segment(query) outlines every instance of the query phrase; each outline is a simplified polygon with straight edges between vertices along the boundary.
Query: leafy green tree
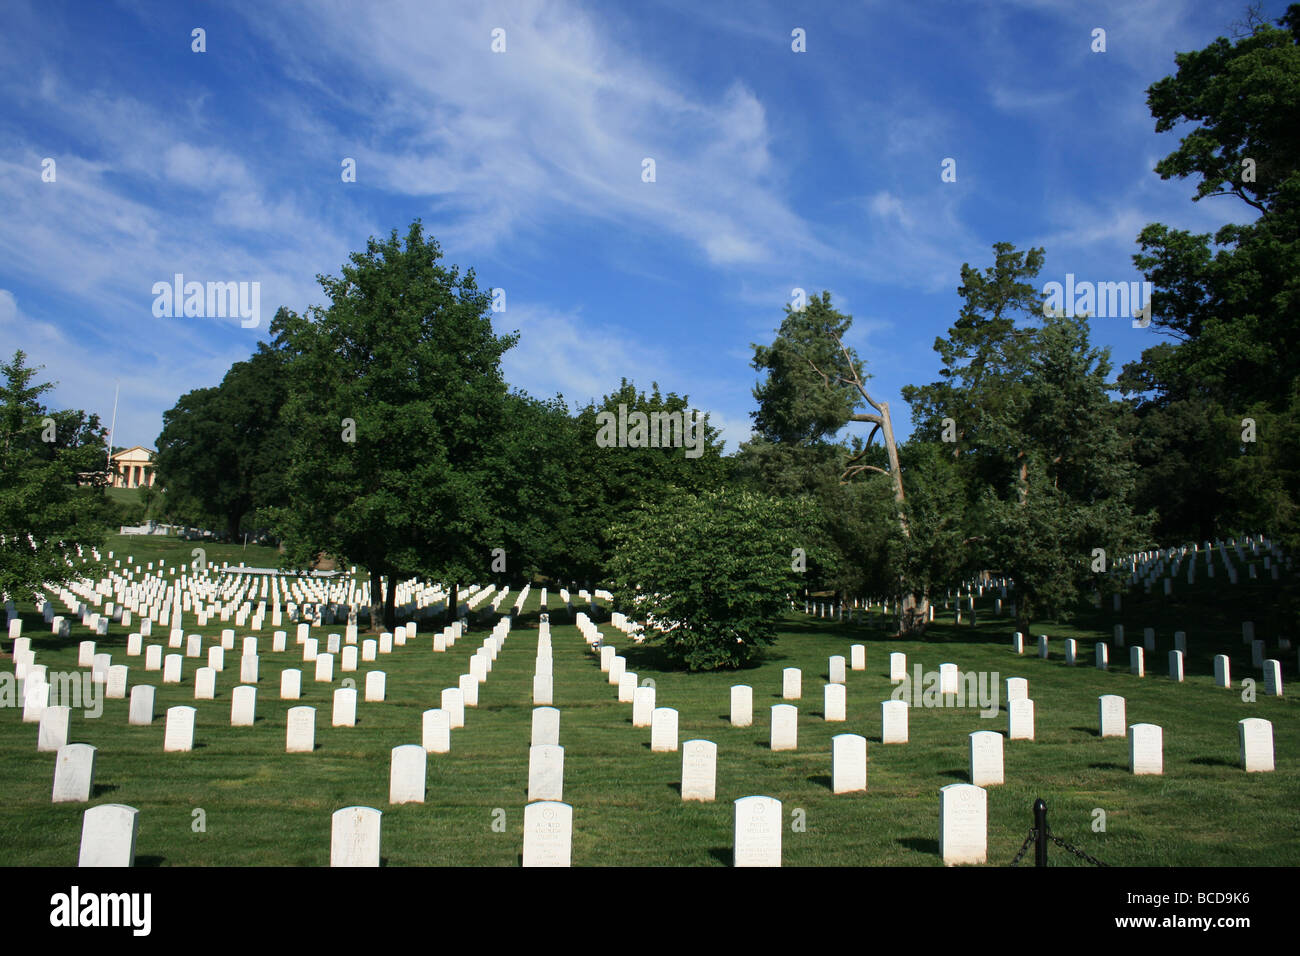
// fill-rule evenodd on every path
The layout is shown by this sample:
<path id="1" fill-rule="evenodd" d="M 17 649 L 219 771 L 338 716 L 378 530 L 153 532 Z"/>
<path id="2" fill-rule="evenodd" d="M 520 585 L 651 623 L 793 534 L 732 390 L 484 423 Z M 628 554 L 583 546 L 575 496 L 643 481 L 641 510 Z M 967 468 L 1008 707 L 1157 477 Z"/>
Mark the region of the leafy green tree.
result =
<path id="1" fill-rule="evenodd" d="M 107 463 L 105 433 L 96 416 L 77 411 L 49 412 L 39 398 L 54 386 L 50 383 L 34 383 L 39 368 L 28 367 L 24 351 L 16 350 L 11 361 L 0 366 L 0 526 L 0 591 L 17 600 L 36 595 L 44 585 L 62 585 L 86 573 L 86 566 L 76 560 L 79 546 L 85 550 L 103 543 L 103 525 L 95 518 L 96 498 L 102 499 Z M 78 481 L 88 478 L 102 487 L 78 490 Z"/>
<path id="2" fill-rule="evenodd" d="M 276 346 L 286 358 L 289 389 L 280 417 L 292 434 L 285 477 L 287 505 L 270 510 L 270 518 L 284 541 L 288 560 L 302 566 L 324 552 L 369 570 L 372 626 L 394 626 L 397 581 L 415 575 L 450 584 L 449 614 L 456 606 L 459 583 L 489 575 L 493 550 L 503 539 L 493 474 L 503 461 L 509 400 L 499 361 L 518 337 L 493 333 L 489 294 L 477 288 L 474 272 L 441 266 L 441 248 L 416 219 L 402 243 L 395 229 L 387 240 L 370 239 L 364 252 L 352 254 L 340 277 L 317 277 L 332 304 L 301 317 L 282 309 L 272 324 Z"/>
<path id="3" fill-rule="evenodd" d="M 670 656 L 693 671 L 739 668 L 754 660 L 765 646 L 774 643 L 778 619 L 800 582 L 793 550 L 806 544 L 807 529 L 816 522 L 807 500 L 786 501 L 724 488 L 697 496 L 681 496 L 638 509 L 613 531 L 616 543 L 610 578 L 616 607 L 646 624 L 651 640 L 661 641 Z"/>
<path id="4" fill-rule="evenodd" d="M 286 375 L 282 354 L 264 346 L 247 361 L 234 364 L 217 387 L 200 389 L 184 394 L 173 408 L 164 413 L 156 460 L 158 481 L 168 494 L 201 514 L 220 516 L 232 541 L 237 538 L 243 521 L 258 508 L 272 507 L 283 500 L 284 452 L 289 439 L 289 426 L 279 418 L 286 395 Z"/>

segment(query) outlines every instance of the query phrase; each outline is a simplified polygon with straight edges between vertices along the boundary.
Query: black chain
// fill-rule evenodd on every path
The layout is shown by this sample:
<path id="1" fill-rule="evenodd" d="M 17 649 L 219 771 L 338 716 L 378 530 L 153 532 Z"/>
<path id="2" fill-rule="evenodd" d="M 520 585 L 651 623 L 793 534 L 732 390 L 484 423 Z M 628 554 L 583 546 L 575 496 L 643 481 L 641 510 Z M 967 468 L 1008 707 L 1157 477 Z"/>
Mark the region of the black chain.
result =
<path id="1" fill-rule="evenodd" d="M 1023 857 L 1029 846 L 1035 842 L 1036 836 L 1036 829 L 1031 828 L 1023 844 L 1010 865 L 1013 867 L 1017 865 Z"/>
<path id="2" fill-rule="evenodd" d="M 1100 867 L 1106 867 L 1110 865 L 1095 858 L 1078 848 L 1055 836 L 1048 827 L 1048 837 L 1052 842 L 1087 862 Z"/>

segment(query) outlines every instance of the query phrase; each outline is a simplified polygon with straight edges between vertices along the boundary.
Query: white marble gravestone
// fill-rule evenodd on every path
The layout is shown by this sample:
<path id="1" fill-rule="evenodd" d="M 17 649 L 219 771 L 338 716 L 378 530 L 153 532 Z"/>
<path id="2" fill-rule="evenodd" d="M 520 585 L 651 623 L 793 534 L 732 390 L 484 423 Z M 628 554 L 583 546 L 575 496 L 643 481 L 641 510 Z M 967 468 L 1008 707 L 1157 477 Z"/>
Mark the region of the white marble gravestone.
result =
<path id="1" fill-rule="evenodd" d="M 378 642 L 374 639 L 366 639 L 362 641 L 361 650 L 361 660 L 364 662 L 373 662 L 377 660 L 378 648 Z"/>
<path id="2" fill-rule="evenodd" d="M 685 741 L 682 747 L 682 763 L 681 794 L 683 801 L 692 800 L 710 802 L 716 798 L 716 777 L 717 745 L 710 741 L 699 739 Z"/>
<path id="3" fill-rule="evenodd" d="M 1283 679 L 1280 661 L 1273 659 L 1268 659 L 1263 662 L 1265 693 L 1271 696 L 1283 697 Z"/>
<path id="4" fill-rule="evenodd" d="M 844 657 L 839 655 L 829 657 L 828 674 L 830 683 L 837 684 L 844 684 L 846 680 L 846 661 Z"/>
<path id="5" fill-rule="evenodd" d="M 559 746 L 560 711 L 552 707 L 540 707 L 534 709 L 532 714 L 531 737 L 531 746 L 537 746 L 548 745 Z"/>
<path id="6" fill-rule="evenodd" d="M 407 744 L 394 747 L 391 751 L 389 804 L 425 803 L 427 755 L 423 745 Z"/>
<path id="7" fill-rule="evenodd" d="M 549 673 L 537 673 L 533 679 L 533 704 L 538 705 L 553 705 L 553 676 Z"/>
<path id="8" fill-rule="evenodd" d="M 753 695 L 751 686 L 746 685 L 732 685 L 730 692 L 730 724 L 735 727 L 746 727 L 751 726 L 753 721 L 752 704 Z"/>
<path id="9" fill-rule="evenodd" d="M 1076 639 L 1068 638 L 1064 643 L 1065 661 L 1067 665 L 1074 666 L 1077 662 L 1078 645 Z"/>
<path id="10" fill-rule="evenodd" d="M 618 701 L 621 703 L 633 703 L 635 692 L 637 688 L 637 676 L 635 673 L 625 672 L 620 678 L 618 688 Z"/>
<path id="11" fill-rule="evenodd" d="M 301 698 L 301 670 L 291 668 L 281 671 L 281 686 L 280 697 L 284 700 L 296 700 Z"/>
<path id="12" fill-rule="evenodd" d="M 1095 645 L 1095 665 L 1097 669 L 1105 670 L 1108 669 L 1109 646 L 1105 642 L 1100 642 Z"/>
<path id="13" fill-rule="evenodd" d="M 957 783 L 940 788 L 940 854 L 945 865 L 980 864 L 987 862 L 987 792 L 979 786 Z"/>
<path id="14" fill-rule="evenodd" d="M 358 668 L 358 648 L 350 645 L 343 648 L 341 652 L 340 672 L 356 672 Z"/>
<path id="15" fill-rule="evenodd" d="M 1018 677 L 1006 679 L 1006 701 L 1029 699 L 1027 683 L 1027 679 Z"/>
<path id="16" fill-rule="evenodd" d="M 78 867 L 133 867 L 138 825 L 138 809 L 118 804 L 102 804 L 88 809 L 84 812 L 78 863 Z"/>
<path id="17" fill-rule="evenodd" d="M 1049 656 L 1049 640 L 1048 635 L 1040 635 L 1037 640 L 1038 656 L 1041 659 L 1047 659 Z"/>
<path id="18" fill-rule="evenodd" d="M 1169 663 L 1169 675 L 1171 679 L 1176 682 L 1183 682 L 1184 678 L 1184 653 L 1179 650 L 1171 650 L 1168 655 Z"/>
<path id="19" fill-rule="evenodd" d="M 384 702 L 386 698 L 386 673 L 382 671 L 371 671 L 366 674 L 365 685 L 365 702 Z"/>
<path id="20" fill-rule="evenodd" d="M 1126 712 L 1126 701 L 1124 697 L 1117 695 L 1100 695 L 1099 699 L 1099 716 L 1100 734 L 1101 738 L 1112 737 L 1125 737 L 1127 733 Z"/>
<path id="21" fill-rule="evenodd" d="M 1130 650 L 1130 669 L 1132 674 L 1139 677 L 1145 677 L 1144 662 L 1144 648 L 1135 644 Z"/>
<path id="22" fill-rule="evenodd" d="M 991 731 L 976 731 L 969 735 L 971 785 L 983 787 L 1004 784 L 1004 739 L 1002 734 Z"/>
<path id="23" fill-rule="evenodd" d="M 572 807 L 559 801 L 542 801 L 527 804 L 524 811 L 524 831 L 522 861 L 523 867 L 568 867 L 571 863 L 572 839 Z"/>
<path id="24" fill-rule="evenodd" d="M 240 660 L 240 682 L 246 684 L 254 684 L 258 683 L 259 675 L 259 659 L 257 655 L 244 654 Z"/>
<path id="25" fill-rule="evenodd" d="M 167 709 L 164 737 L 164 752 L 190 752 L 193 748 L 194 732 L 196 709 L 190 706 L 174 706 Z"/>
<path id="26" fill-rule="evenodd" d="M 378 810 L 367 807 L 354 806 L 341 809 L 332 814 L 330 867 L 376 867 L 380 866 L 381 823 L 382 813 Z"/>
<path id="27" fill-rule="evenodd" d="M 70 707 L 65 705 L 46 706 L 39 718 L 37 752 L 58 752 L 68 745 Z"/>
<path id="28" fill-rule="evenodd" d="M 881 702 L 882 720 L 882 744 L 908 743 L 908 702 L 900 700 L 887 700 Z"/>
<path id="29" fill-rule="evenodd" d="M 1272 772 L 1275 768 L 1275 759 L 1272 722 L 1262 718 L 1246 718 L 1238 722 L 1239 734 L 1240 758 L 1243 769 L 1247 772 Z"/>
<path id="30" fill-rule="evenodd" d="M 95 748 L 88 744 L 67 744 L 59 748 L 59 753 L 55 758 L 55 787 L 51 802 L 58 804 L 82 804 L 89 800 L 95 787 Z"/>
<path id="31" fill-rule="evenodd" d="M 1214 666 L 1215 686 L 1222 688 L 1231 688 L 1231 674 L 1230 663 L 1228 655 L 1215 655 L 1214 662 Z"/>
<path id="32" fill-rule="evenodd" d="M 850 647 L 850 669 L 856 671 L 862 671 L 866 669 L 866 662 L 865 645 L 855 644 Z"/>
<path id="33" fill-rule="evenodd" d="M 786 704 L 772 705 L 771 712 L 770 749 L 776 751 L 793 750 L 797 749 L 797 709 L 794 705 Z"/>
<path id="34" fill-rule="evenodd" d="M 318 654 L 315 659 L 315 681 L 328 683 L 333 681 L 333 672 L 334 656 L 325 652 L 324 654 Z"/>
<path id="35" fill-rule="evenodd" d="M 941 663 L 939 670 L 941 694 L 957 694 L 960 680 L 958 668 L 955 663 Z"/>
<path id="36" fill-rule="evenodd" d="M 890 667 L 890 682 L 896 684 L 906 679 L 906 672 L 907 666 L 906 655 L 901 652 L 892 652 L 889 657 Z"/>
<path id="37" fill-rule="evenodd" d="M 632 725 L 639 728 L 650 727 L 652 723 L 652 719 L 656 701 L 656 688 L 647 686 L 636 688 L 633 695 Z"/>
<path id="38" fill-rule="evenodd" d="M 832 737 L 832 789 L 835 794 L 863 791 L 867 790 L 867 742 L 864 736 L 853 734 L 839 734 Z"/>
<path id="39" fill-rule="evenodd" d="M 652 711 L 651 728 L 651 750 L 661 752 L 674 752 L 678 750 L 678 713 L 674 708 L 657 707 Z"/>
<path id="40" fill-rule="evenodd" d="M 1026 699 L 1008 701 L 1008 719 L 1009 725 L 1008 740 L 1034 740 L 1034 701 Z"/>
<path id="41" fill-rule="evenodd" d="M 111 665 L 107 671 L 107 679 L 105 687 L 105 695 L 107 699 L 126 699 L 129 670 L 127 665 Z"/>
<path id="42" fill-rule="evenodd" d="M 450 716 L 447 711 L 437 708 L 423 711 L 422 724 L 422 742 L 426 751 L 432 753 L 450 753 Z"/>
<path id="43" fill-rule="evenodd" d="M 150 685 L 137 685 L 131 689 L 129 707 L 128 724 L 134 726 L 150 726 L 153 720 L 154 710 L 155 688 Z"/>
<path id="44" fill-rule="evenodd" d="M 337 727 L 354 727 L 356 722 L 357 689 L 348 687 L 342 687 L 334 690 L 333 695 L 331 725 Z"/>
<path id="45" fill-rule="evenodd" d="M 178 684 L 182 682 L 183 678 L 183 657 L 178 654 L 169 654 L 164 657 L 163 664 L 163 684 Z"/>
<path id="46" fill-rule="evenodd" d="M 480 681 L 472 674 L 465 674 L 460 676 L 458 686 L 462 695 L 463 707 L 477 707 Z"/>
<path id="47" fill-rule="evenodd" d="M 207 661 L 208 659 L 208 667 L 215 671 L 220 671 L 224 670 L 224 648 L 219 646 L 213 646 L 208 649 Z"/>
<path id="48" fill-rule="evenodd" d="M 230 722 L 232 726 L 255 726 L 257 688 L 253 686 L 241 685 L 233 689 Z"/>
<path id="49" fill-rule="evenodd" d="M 289 709 L 287 715 L 286 740 L 286 753 L 312 753 L 315 748 L 315 708 L 310 706 L 297 706 Z"/>
<path id="50" fill-rule="evenodd" d="M 559 745 L 531 745 L 529 753 L 528 801 L 563 801 L 563 792 L 564 748 Z"/>
<path id="51" fill-rule="evenodd" d="M 783 821 L 781 800 L 766 796 L 749 796 L 735 800 L 734 845 L 734 866 L 739 867 L 779 867 L 781 863 L 781 852 Z"/>
<path id="52" fill-rule="evenodd" d="M 1022 632 L 1015 632 L 1013 635 L 1013 652 L 1018 655 L 1023 655 L 1024 651 L 1024 636 Z"/>
<path id="53" fill-rule="evenodd" d="M 797 668 L 790 667 L 783 669 L 782 673 L 783 677 L 783 698 L 787 700 L 797 700 L 801 698 L 801 671 Z"/>
<path id="54" fill-rule="evenodd" d="M 1130 771 L 1136 775 L 1159 775 L 1163 773 L 1163 732 L 1161 726 L 1145 723 L 1131 725 L 1128 729 L 1128 736 L 1130 755 Z"/>
<path id="55" fill-rule="evenodd" d="M 465 726 L 464 698 L 459 688 L 446 688 L 441 692 L 440 703 L 440 708 L 449 714 L 450 726 L 453 730 Z"/>
<path id="56" fill-rule="evenodd" d="M 200 667 L 195 671 L 194 695 L 195 699 L 209 700 L 215 699 L 216 671 L 209 667 Z"/>
<path id="57" fill-rule="evenodd" d="M 840 722 L 847 720 L 846 711 L 847 689 L 843 683 L 831 683 L 824 686 L 824 705 L 823 714 L 826 721 Z"/>

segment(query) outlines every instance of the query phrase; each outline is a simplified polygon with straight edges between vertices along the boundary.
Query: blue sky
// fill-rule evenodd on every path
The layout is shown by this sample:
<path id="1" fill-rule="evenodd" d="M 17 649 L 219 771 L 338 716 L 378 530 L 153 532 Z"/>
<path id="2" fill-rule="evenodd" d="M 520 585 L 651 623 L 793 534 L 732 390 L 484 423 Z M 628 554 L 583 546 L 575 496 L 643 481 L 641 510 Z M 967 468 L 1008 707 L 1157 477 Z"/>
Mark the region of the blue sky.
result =
<path id="1" fill-rule="evenodd" d="M 874 393 L 891 403 L 900 436 L 911 430 L 900 388 L 938 377 L 933 344 L 957 316 L 960 265 L 990 266 L 994 241 L 1047 249 L 1041 280 L 1133 281 L 1136 233 L 1152 220 L 1201 232 L 1254 217 L 1229 197 L 1192 203 L 1193 181 L 1162 181 L 1150 170 L 1186 130 L 1157 135 L 1144 101 L 1148 85 L 1175 70 L 1174 55 L 1229 34 L 1245 3 L 1178 0 L 702 4 L 694 0 L 626 4 L 369 2 L 6 2 L 0 42 L 0 352 L 23 348 L 58 386 L 47 404 L 111 414 L 115 382 L 122 388 L 114 444 L 154 446 L 163 414 L 185 391 L 218 383 L 229 366 L 251 354 L 279 304 L 298 310 L 326 302 L 314 276 L 337 273 L 351 251 L 420 217 L 451 263 L 475 269 L 480 287 L 507 291 L 498 327 L 522 336 L 503 364 L 507 381 L 540 397 L 561 392 L 573 406 L 615 390 L 621 377 L 685 394 L 723 428 L 729 451 L 747 437 L 755 378 L 750 343 L 770 342 L 794 287 L 831 291 L 836 307 L 855 318 L 849 340 L 866 360 Z M 154 317 L 152 285 L 179 273 L 194 281 L 260 282 L 261 326 L 243 329 L 238 318 Z M 1093 336 L 1121 365 L 1158 339 L 1123 318 L 1094 319 Z M 1106 29 L 1106 53 L 1090 51 L 1095 27 Z M 191 51 L 193 28 L 206 30 L 206 53 Z M 356 182 L 341 181 L 343 158 L 356 160 Z M 956 182 L 941 181 L 943 159 L 956 159 Z M 791 51 L 793 29 L 806 31 L 806 53 Z M 641 181 L 644 158 L 655 159 L 655 182 Z M 43 159 L 55 159 L 56 181 L 42 181 Z M 505 30 L 505 53 L 491 51 L 495 28 Z M 1274 20 L 1283 2 L 1262 8 Z"/>

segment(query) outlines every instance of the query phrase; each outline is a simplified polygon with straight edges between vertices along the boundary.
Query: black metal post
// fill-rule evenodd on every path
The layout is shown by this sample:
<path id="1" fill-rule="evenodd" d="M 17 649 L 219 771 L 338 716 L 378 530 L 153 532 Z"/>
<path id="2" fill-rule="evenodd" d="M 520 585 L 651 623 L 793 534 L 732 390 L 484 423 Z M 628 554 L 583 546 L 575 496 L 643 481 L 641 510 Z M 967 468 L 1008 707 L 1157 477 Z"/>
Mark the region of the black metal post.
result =
<path id="1" fill-rule="evenodd" d="M 1035 835 L 1035 867 L 1047 867 L 1047 846 L 1048 836 L 1046 810 L 1046 805 L 1042 798 L 1038 798 L 1033 806 Z"/>

